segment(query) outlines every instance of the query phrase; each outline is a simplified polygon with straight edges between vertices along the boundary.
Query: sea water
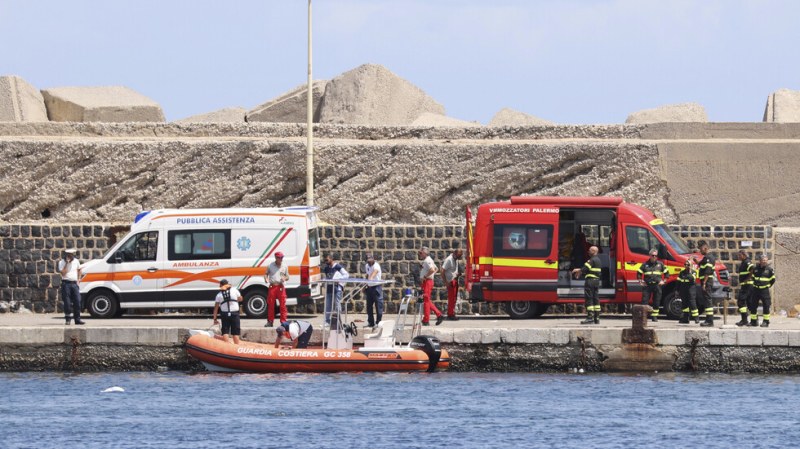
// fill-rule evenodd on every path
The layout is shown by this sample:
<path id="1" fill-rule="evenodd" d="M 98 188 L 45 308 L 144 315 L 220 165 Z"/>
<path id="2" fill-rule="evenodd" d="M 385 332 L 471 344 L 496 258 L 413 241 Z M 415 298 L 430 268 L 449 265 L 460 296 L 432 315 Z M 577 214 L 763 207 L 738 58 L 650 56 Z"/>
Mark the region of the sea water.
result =
<path id="1" fill-rule="evenodd" d="M 701 447 L 706 448 L 756 447 L 797 447 L 800 443 L 800 376 L 776 376 L 661 373 L 640 375 L 578 374 L 424 373 L 402 374 L 192 374 L 173 372 L 85 374 L 0 373 L 0 448 L 417 448 L 440 447 L 460 448 L 551 447 L 609 448 Z"/>

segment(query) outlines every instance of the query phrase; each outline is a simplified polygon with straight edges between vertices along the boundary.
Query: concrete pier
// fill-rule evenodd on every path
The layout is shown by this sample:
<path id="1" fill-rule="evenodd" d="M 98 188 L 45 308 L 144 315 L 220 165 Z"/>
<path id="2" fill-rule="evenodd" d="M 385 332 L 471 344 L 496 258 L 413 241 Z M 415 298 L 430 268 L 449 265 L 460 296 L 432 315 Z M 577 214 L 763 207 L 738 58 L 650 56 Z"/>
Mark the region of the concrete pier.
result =
<path id="1" fill-rule="evenodd" d="M 623 342 L 623 331 L 631 326 L 630 314 L 602 318 L 600 325 L 580 326 L 578 317 L 563 316 L 532 320 L 516 320 L 495 316 L 465 316 L 458 322 L 446 321 L 440 326 L 422 327 L 423 334 L 435 335 L 452 355 L 452 371 L 471 371 L 561 372 L 582 369 L 588 372 L 617 371 L 668 371 L 800 373 L 800 319 L 774 317 L 769 328 L 739 328 L 731 324 L 737 320 L 730 316 L 726 326 L 719 317 L 713 329 L 662 320 L 647 326 L 655 331 L 655 343 L 635 350 Z M 87 319 L 86 326 L 64 326 L 63 316 L 51 314 L 0 314 L 0 371 L 77 371 L 202 370 L 202 366 L 186 355 L 183 346 L 190 329 L 208 329 L 212 324 L 210 316 L 184 316 L 165 314 L 154 316 L 137 316 L 106 320 Z M 275 330 L 263 327 L 265 320 L 242 319 L 243 340 L 274 343 Z M 320 316 L 298 315 L 289 318 L 310 320 L 316 329 L 311 344 L 319 344 L 321 336 L 321 320 Z M 365 315 L 351 315 L 347 318 L 360 326 L 356 344 L 363 342 Z M 399 337 L 399 341 L 408 341 L 411 331 L 409 326 Z M 637 361 L 643 351 L 650 355 Z M 628 356 L 619 351 L 632 351 Z"/>

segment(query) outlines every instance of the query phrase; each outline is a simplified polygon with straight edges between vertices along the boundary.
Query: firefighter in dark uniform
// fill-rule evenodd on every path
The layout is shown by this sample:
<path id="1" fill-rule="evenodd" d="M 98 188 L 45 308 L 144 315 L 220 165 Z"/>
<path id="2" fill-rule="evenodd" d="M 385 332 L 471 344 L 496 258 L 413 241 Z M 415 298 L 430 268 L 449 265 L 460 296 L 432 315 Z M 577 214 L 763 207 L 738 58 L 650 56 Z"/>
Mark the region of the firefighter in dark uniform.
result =
<path id="1" fill-rule="evenodd" d="M 657 259 L 658 253 L 657 249 L 651 249 L 649 253 L 649 259 L 641 265 L 637 273 L 637 278 L 643 286 L 642 299 L 642 305 L 649 304 L 652 297 L 653 308 L 651 315 L 651 320 L 657 323 L 659 314 L 662 292 L 662 287 L 665 283 L 664 278 L 665 274 L 668 276 L 665 265 Z"/>
<path id="2" fill-rule="evenodd" d="M 700 325 L 709 327 L 714 325 L 714 312 L 711 294 L 713 290 L 716 259 L 710 254 L 708 244 L 704 241 L 699 241 L 700 252 L 703 256 L 699 263 L 699 277 L 703 301 L 703 306 L 705 309 L 705 321 Z"/>
<path id="3" fill-rule="evenodd" d="M 597 246 L 593 246 L 589 248 L 589 259 L 582 268 L 576 268 L 572 270 L 572 274 L 577 278 L 583 273 L 585 280 L 584 294 L 585 300 L 585 306 L 587 313 L 587 319 L 581 322 L 581 324 L 599 324 L 600 305 L 599 304 L 599 292 L 601 269 L 601 262 L 597 255 L 599 251 Z"/>
<path id="4" fill-rule="evenodd" d="M 738 256 L 741 261 L 738 272 L 740 289 L 737 299 L 737 304 L 739 312 L 741 316 L 741 320 L 735 324 L 738 326 L 744 326 L 748 325 L 748 310 L 753 309 L 751 305 L 753 294 L 753 271 L 755 267 L 745 250 L 740 250 Z"/>
<path id="5" fill-rule="evenodd" d="M 682 317 L 678 323 L 688 324 L 691 316 L 695 323 L 699 323 L 699 313 L 696 300 L 696 274 L 693 263 L 691 259 L 687 259 L 684 265 L 684 269 L 679 272 L 678 277 L 678 294 L 682 301 Z"/>
<path id="6" fill-rule="evenodd" d="M 775 273 L 773 268 L 768 265 L 768 258 L 764 253 L 759 257 L 759 262 L 755 267 L 753 273 L 753 296 L 751 301 L 750 314 L 750 326 L 758 326 L 757 308 L 760 300 L 762 307 L 763 319 L 761 327 L 768 327 L 770 320 L 771 301 L 770 288 L 775 282 Z"/>

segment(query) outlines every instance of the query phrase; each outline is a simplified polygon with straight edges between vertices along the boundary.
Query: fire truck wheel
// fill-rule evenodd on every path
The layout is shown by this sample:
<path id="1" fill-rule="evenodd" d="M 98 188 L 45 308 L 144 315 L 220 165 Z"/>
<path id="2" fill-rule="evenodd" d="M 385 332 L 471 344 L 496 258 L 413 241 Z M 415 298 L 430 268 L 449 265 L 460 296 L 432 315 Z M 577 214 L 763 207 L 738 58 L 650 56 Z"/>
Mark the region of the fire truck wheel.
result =
<path id="1" fill-rule="evenodd" d="M 541 306 L 539 303 L 531 301 L 511 301 L 506 303 L 506 311 L 512 319 L 526 319 L 539 316 L 545 312 L 538 313 Z M 546 310 L 545 306 L 544 310 Z"/>
<path id="2" fill-rule="evenodd" d="M 668 319 L 672 319 L 677 320 L 681 318 L 682 314 L 683 303 L 681 298 L 677 297 L 676 293 L 677 292 L 673 291 L 664 296 L 662 302 L 662 306 L 668 318 Z"/>

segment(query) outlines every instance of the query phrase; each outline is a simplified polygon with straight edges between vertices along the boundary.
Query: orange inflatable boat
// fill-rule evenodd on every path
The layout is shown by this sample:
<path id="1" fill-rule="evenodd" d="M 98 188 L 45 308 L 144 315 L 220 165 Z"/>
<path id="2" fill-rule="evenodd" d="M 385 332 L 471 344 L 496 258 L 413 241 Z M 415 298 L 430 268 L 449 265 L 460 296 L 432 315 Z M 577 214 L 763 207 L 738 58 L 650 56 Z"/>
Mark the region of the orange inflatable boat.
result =
<path id="1" fill-rule="evenodd" d="M 189 338 L 184 346 L 190 355 L 204 364 L 209 371 L 278 373 L 283 372 L 340 372 L 426 371 L 445 370 L 449 368 L 450 358 L 446 350 L 442 349 L 436 337 L 420 335 L 415 337 L 407 346 L 367 347 L 348 349 L 326 349 L 322 348 L 290 349 L 275 348 L 270 344 L 243 342 L 237 345 L 225 342 L 218 336 L 212 337 L 204 333 L 196 333 Z"/>

